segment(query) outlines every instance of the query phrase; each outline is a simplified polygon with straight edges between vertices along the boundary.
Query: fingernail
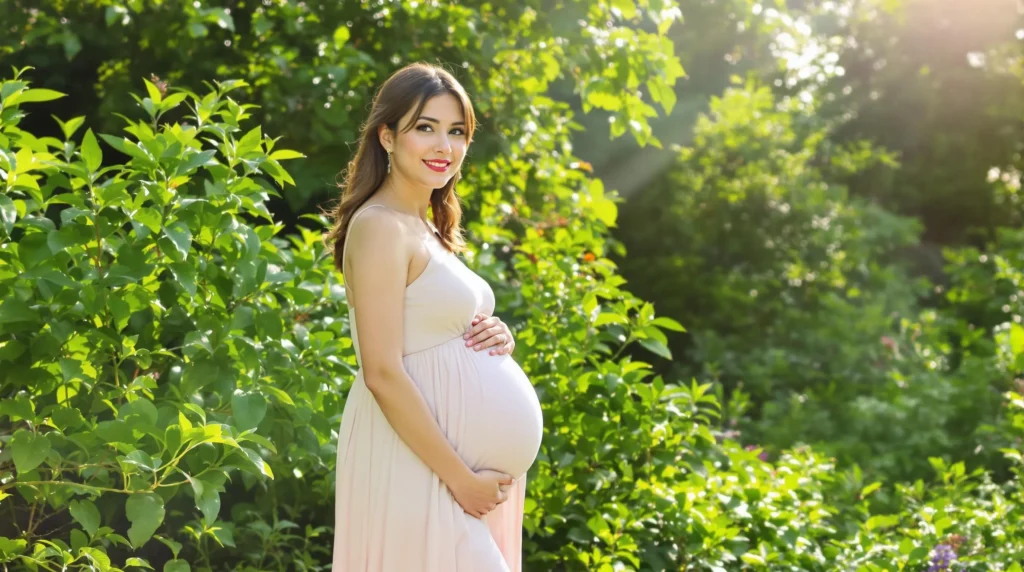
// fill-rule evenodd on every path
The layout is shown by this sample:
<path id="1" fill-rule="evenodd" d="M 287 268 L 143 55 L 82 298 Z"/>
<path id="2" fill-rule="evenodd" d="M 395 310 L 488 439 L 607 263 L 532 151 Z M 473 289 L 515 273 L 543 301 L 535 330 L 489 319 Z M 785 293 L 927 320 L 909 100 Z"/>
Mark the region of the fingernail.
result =
<path id="1" fill-rule="evenodd" d="M 474 348 L 478 350 L 481 349 L 481 345 L 478 344 L 478 345 Z"/>
<path id="2" fill-rule="evenodd" d="M 495 355 L 495 353 L 492 349 L 489 353 L 491 354 L 489 355 Z"/>

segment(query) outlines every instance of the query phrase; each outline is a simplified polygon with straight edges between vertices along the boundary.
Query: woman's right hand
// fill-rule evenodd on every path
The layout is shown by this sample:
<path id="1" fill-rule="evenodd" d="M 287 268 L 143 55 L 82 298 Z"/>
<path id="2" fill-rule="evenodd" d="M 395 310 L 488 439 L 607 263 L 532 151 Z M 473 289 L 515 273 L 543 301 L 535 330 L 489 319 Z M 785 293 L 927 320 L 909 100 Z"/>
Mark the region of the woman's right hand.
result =
<path id="1" fill-rule="evenodd" d="M 481 518 L 500 504 L 508 499 L 510 487 L 514 481 L 511 476 L 500 472 L 485 469 L 468 474 L 467 478 L 449 487 L 455 499 L 465 512 L 477 518 Z"/>

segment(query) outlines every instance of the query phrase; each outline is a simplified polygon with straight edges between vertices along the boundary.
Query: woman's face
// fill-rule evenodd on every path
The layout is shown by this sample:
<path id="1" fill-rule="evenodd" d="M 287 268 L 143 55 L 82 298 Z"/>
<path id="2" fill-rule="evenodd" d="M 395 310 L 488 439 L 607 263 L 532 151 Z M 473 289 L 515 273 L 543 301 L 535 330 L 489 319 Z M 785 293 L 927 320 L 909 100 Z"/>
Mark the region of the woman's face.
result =
<path id="1" fill-rule="evenodd" d="M 464 115 L 458 99 L 449 93 L 429 99 L 411 130 L 403 132 L 413 118 L 411 110 L 401 119 L 396 141 L 389 141 L 391 133 L 382 137 L 382 143 L 392 150 L 392 175 L 413 187 L 443 188 L 460 168 L 469 144 Z"/>

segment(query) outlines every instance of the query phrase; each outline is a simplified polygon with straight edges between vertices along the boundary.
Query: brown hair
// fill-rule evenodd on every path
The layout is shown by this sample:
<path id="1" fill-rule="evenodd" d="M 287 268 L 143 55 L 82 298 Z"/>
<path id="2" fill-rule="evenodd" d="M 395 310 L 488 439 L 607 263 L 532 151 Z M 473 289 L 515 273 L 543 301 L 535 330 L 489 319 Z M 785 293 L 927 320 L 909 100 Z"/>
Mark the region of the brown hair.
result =
<path id="1" fill-rule="evenodd" d="M 476 121 L 471 102 L 463 87 L 449 72 L 433 64 L 413 63 L 393 73 L 383 84 L 374 96 L 369 116 L 361 128 L 360 142 L 357 151 L 344 172 L 344 182 L 339 185 L 343 190 L 340 201 L 331 215 L 334 222 L 332 230 L 325 234 L 324 241 L 329 245 L 332 241 L 334 265 L 339 271 L 344 272 L 342 263 L 345 240 L 352 215 L 373 195 L 385 180 L 388 160 L 387 153 L 379 139 L 379 127 L 384 125 L 397 133 L 400 119 L 414 106 L 413 120 L 402 132 L 408 131 L 414 126 L 428 100 L 438 95 L 451 94 L 462 104 L 467 141 L 472 141 Z M 463 251 L 465 245 L 460 226 L 462 211 L 456 192 L 456 185 L 461 177 L 461 170 L 456 172 L 445 186 L 432 192 L 430 202 L 433 220 L 445 248 L 453 252 Z"/>

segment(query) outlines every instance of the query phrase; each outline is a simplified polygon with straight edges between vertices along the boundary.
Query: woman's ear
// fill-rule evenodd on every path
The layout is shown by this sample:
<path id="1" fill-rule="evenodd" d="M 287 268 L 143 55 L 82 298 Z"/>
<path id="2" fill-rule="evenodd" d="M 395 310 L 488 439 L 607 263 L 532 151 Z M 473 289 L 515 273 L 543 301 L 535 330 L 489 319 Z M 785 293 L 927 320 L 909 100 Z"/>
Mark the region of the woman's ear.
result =
<path id="1" fill-rule="evenodd" d="M 393 138 L 393 134 L 386 124 L 378 127 L 378 136 L 380 143 L 386 151 L 394 151 Z"/>

